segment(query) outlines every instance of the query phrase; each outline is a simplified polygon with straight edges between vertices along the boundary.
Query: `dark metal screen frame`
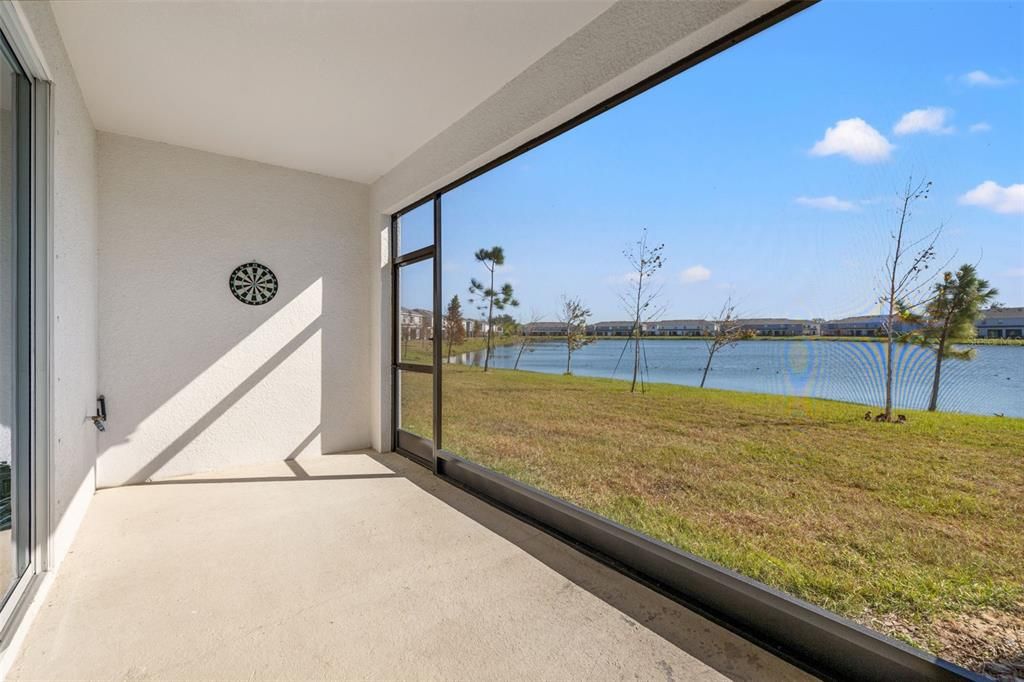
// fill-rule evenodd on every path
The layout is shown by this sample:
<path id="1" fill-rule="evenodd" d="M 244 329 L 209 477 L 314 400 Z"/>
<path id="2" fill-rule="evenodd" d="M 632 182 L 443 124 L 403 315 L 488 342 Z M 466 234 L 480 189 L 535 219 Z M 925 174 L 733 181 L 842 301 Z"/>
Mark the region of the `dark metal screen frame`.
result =
<path id="1" fill-rule="evenodd" d="M 986 678 L 866 628 L 854 622 L 695 555 L 649 537 L 540 490 L 493 471 L 442 449 L 442 272 L 441 265 L 442 219 L 441 201 L 444 194 L 619 105 L 810 6 L 818 0 L 792 0 L 537 137 L 487 163 L 392 215 L 390 237 L 392 265 L 392 430 L 395 450 L 428 467 L 438 476 L 523 519 L 672 598 L 777 655 L 814 674 L 829 679 L 886 680 L 982 680 Z M 401 301 L 398 296 L 398 272 L 402 266 L 433 257 L 433 366 L 400 363 L 397 356 Z M 399 429 L 399 371 L 414 371 L 433 374 L 433 441 Z M 399 217 L 433 201 L 434 244 L 403 255 L 397 253 Z M 430 448 L 430 457 L 421 453 Z"/>
<path id="2" fill-rule="evenodd" d="M 392 398 L 391 412 L 393 449 L 436 472 L 436 445 L 440 431 L 439 363 L 441 346 L 439 342 L 440 320 L 440 297 L 439 220 L 440 204 L 439 193 L 428 197 L 391 216 L 389 241 L 391 262 L 392 326 L 391 334 Z M 432 320 L 433 336 L 431 365 L 402 362 L 400 355 L 401 314 L 400 285 L 400 272 L 403 267 L 423 262 L 432 258 Z M 401 429 L 401 375 L 403 371 L 432 375 L 431 401 L 433 406 L 432 439 Z M 398 253 L 401 217 L 425 205 L 433 201 L 433 225 L 432 234 L 434 243 L 402 254 Z"/>

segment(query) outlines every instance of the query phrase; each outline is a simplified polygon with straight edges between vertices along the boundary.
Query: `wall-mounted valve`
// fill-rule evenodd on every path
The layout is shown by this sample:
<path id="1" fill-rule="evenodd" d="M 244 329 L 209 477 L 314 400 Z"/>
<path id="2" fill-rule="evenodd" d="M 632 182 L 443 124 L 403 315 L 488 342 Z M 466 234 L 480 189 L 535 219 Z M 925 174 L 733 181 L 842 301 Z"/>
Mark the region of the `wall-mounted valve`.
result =
<path id="1" fill-rule="evenodd" d="M 90 417 L 97 429 L 101 432 L 105 431 L 105 423 L 107 419 L 106 403 L 104 395 L 100 395 L 97 399 L 97 414 Z"/>

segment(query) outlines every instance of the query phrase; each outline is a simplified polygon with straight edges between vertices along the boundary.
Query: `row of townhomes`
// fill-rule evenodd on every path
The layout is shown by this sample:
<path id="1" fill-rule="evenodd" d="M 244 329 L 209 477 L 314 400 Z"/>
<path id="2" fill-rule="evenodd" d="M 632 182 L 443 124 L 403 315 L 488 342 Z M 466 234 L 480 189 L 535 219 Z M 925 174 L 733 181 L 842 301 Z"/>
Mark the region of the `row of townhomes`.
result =
<path id="1" fill-rule="evenodd" d="M 407 341 L 416 340 L 430 340 L 433 336 L 433 314 L 430 310 L 419 308 L 406 308 L 402 307 L 400 325 L 402 332 L 402 339 Z M 477 337 L 485 335 L 489 326 L 485 320 L 471 319 L 463 319 L 464 334 L 469 337 Z M 495 331 L 500 334 L 503 330 L 500 325 L 495 324 Z"/>
<path id="2" fill-rule="evenodd" d="M 771 336 L 778 337 L 801 336 L 875 337 L 884 336 L 884 315 L 867 315 L 847 317 L 835 320 L 810 320 L 779 318 L 754 318 L 738 320 L 743 328 L 759 336 Z M 985 312 L 976 325 L 978 336 L 982 338 L 1021 338 L 1024 334 L 1024 307 L 993 308 Z M 642 325 L 644 336 L 698 337 L 711 335 L 717 330 L 719 323 L 713 320 L 691 319 L 677 319 L 646 322 Z M 586 333 L 599 337 L 614 337 L 629 336 L 633 329 L 633 321 L 603 321 L 588 325 Z M 565 322 L 536 322 L 524 325 L 524 334 L 532 336 L 565 336 Z M 914 326 L 907 322 L 897 322 L 896 332 L 900 334 L 912 331 Z M 486 331 L 486 322 L 479 322 L 482 327 Z"/>
<path id="3" fill-rule="evenodd" d="M 644 336 L 697 337 L 712 335 L 718 328 L 720 322 L 698 319 L 679 319 L 645 322 L 642 326 Z M 808 320 L 774 319 L 746 319 L 740 321 L 743 328 L 761 336 L 802 336 L 817 335 L 821 332 L 819 323 Z M 587 326 L 587 333 L 599 337 L 615 337 L 628 336 L 633 332 L 633 321 L 602 321 Z M 524 331 L 527 335 L 542 336 L 557 336 L 565 334 L 565 324 L 560 322 L 541 322 L 524 325 Z"/>
<path id="4" fill-rule="evenodd" d="M 987 310 L 984 316 L 976 325 L 978 336 L 982 338 L 1024 338 L 1024 307 L 1004 307 Z"/>

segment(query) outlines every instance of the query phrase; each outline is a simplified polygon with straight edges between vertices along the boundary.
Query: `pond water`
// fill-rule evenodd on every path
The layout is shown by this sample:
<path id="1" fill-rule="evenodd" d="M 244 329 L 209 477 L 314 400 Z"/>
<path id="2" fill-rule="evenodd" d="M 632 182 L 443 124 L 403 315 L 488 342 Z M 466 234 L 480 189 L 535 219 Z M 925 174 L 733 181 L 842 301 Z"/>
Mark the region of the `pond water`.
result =
<path id="1" fill-rule="evenodd" d="M 884 343 L 792 340 L 748 340 L 717 352 L 705 386 L 709 388 L 823 398 L 880 406 L 884 400 L 885 352 Z M 938 408 L 943 411 L 1024 417 L 1024 346 L 976 346 L 976 357 L 970 361 L 948 359 L 943 362 Z M 646 362 L 645 381 L 698 386 L 707 357 L 706 344 L 700 339 L 645 340 L 643 347 Z M 896 344 L 893 399 L 897 408 L 926 409 L 934 371 L 934 352 L 916 346 Z M 625 340 L 598 340 L 573 354 L 572 370 L 574 375 L 630 379 L 632 345 L 624 354 Z M 565 372 L 566 350 L 564 341 L 538 341 L 520 359 L 519 369 L 556 374 Z M 499 346 L 493 351 L 492 366 L 512 369 L 519 347 Z M 457 361 L 481 366 L 483 352 L 465 354 Z"/>

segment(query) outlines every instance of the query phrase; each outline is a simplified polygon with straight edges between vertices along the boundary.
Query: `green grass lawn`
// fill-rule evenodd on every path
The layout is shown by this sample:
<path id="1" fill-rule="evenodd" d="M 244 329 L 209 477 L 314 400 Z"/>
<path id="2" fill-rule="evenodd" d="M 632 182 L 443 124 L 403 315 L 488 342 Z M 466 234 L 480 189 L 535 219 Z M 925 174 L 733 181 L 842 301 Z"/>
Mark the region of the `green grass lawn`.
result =
<path id="1" fill-rule="evenodd" d="M 863 405 L 657 384 L 645 395 L 628 393 L 628 382 L 499 370 L 483 373 L 478 367 L 444 366 L 444 436 L 447 449 L 669 543 L 958 662 L 974 666 L 993 656 L 1019 655 L 996 642 L 989 653 L 950 635 L 978 616 L 999 620 L 1001 628 L 1024 630 L 1024 420 L 907 410 L 907 424 L 865 422 Z M 403 394 L 403 427 L 430 436 L 430 379 L 425 375 L 409 382 Z"/>

